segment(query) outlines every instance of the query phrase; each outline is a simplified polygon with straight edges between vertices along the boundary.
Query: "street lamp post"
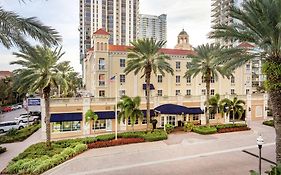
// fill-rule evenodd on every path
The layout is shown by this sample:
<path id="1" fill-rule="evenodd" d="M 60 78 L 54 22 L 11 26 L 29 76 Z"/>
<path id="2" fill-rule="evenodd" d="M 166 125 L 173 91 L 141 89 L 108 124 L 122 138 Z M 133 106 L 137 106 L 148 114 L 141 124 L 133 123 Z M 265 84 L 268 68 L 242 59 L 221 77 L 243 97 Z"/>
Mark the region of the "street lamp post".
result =
<path id="1" fill-rule="evenodd" d="M 264 142 L 264 141 L 261 135 L 257 138 L 257 143 L 259 150 L 259 174 L 261 175 L 261 152 L 262 146 Z"/>

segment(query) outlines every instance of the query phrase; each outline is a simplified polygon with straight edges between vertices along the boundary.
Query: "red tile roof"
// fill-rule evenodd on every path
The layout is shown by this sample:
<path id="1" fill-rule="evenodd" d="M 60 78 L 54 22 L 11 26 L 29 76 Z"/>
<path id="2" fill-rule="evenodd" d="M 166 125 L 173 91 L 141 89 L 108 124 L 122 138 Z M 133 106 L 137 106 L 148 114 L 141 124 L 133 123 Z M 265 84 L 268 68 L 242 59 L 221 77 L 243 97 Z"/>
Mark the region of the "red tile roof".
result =
<path id="1" fill-rule="evenodd" d="M 247 42 L 243 42 L 239 44 L 238 47 L 249 48 L 254 48 L 255 46 Z"/>
<path id="2" fill-rule="evenodd" d="M 94 34 L 103 35 L 111 35 L 107 32 L 102 28 L 98 29 L 95 33 L 94 31 Z"/>
<path id="3" fill-rule="evenodd" d="M 10 77 L 14 74 L 12 72 L 8 71 L 0 71 L 0 79 L 7 77 Z"/>
<path id="4" fill-rule="evenodd" d="M 194 55 L 195 53 L 194 51 L 190 50 L 173 49 L 169 49 L 163 48 L 159 51 L 165 54 L 172 55 Z M 132 48 L 132 46 L 116 45 L 109 45 L 109 51 L 116 51 L 125 52 L 130 48 Z"/>

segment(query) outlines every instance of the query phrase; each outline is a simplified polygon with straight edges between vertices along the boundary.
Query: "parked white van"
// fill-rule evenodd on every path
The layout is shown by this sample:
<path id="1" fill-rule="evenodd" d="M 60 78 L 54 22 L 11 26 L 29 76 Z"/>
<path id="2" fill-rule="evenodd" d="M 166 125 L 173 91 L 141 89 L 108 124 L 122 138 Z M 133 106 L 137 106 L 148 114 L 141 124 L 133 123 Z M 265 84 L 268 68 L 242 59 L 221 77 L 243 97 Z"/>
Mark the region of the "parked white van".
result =
<path id="1" fill-rule="evenodd" d="M 21 129 L 25 127 L 27 125 L 24 123 L 18 123 L 15 121 L 6 121 L 4 122 L 0 122 L 0 133 L 6 132 L 11 129 Z"/>

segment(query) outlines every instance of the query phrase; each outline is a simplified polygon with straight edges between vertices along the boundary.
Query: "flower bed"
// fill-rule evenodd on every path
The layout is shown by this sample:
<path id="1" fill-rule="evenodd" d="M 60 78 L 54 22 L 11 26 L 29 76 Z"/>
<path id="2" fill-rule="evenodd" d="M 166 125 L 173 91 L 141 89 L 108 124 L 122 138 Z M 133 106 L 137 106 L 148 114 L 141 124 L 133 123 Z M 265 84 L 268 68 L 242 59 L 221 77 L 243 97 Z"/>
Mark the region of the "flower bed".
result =
<path id="1" fill-rule="evenodd" d="M 220 133 L 235 132 L 239 131 L 243 131 L 250 130 L 250 128 L 246 127 L 234 127 L 232 128 L 227 128 L 217 129 L 217 132 Z"/>
<path id="2" fill-rule="evenodd" d="M 6 148 L 5 147 L 1 147 L 0 145 L 0 154 L 4 153 L 5 151 L 6 153 Z"/>
<path id="3" fill-rule="evenodd" d="M 21 141 L 25 140 L 27 138 L 39 129 L 42 126 L 39 124 L 35 124 L 26 127 L 20 130 L 12 130 L 8 131 L 5 135 L 0 136 L 0 144 L 7 143 L 9 143 Z"/>
<path id="4" fill-rule="evenodd" d="M 145 139 L 141 138 L 120 138 L 116 140 L 99 141 L 92 143 L 88 144 L 88 148 L 90 149 L 94 148 L 98 148 L 114 146 L 127 144 L 138 143 L 145 142 Z"/>

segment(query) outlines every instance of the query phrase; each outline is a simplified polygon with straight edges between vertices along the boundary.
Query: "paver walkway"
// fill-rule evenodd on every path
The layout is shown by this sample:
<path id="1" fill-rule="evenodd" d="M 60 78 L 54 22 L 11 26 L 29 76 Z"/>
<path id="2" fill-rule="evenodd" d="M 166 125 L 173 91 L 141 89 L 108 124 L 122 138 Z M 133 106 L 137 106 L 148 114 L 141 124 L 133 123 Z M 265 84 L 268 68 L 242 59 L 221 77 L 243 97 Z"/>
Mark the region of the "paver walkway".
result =
<path id="1" fill-rule="evenodd" d="M 1 154 L 0 155 L 0 172 L 5 168 L 12 159 L 13 158 L 17 156 L 18 154 L 22 152 L 31 145 L 37 143 L 41 141 L 41 128 L 25 140 L 21 142 L 9 143 L 5 144 L 1 144 L 0 146 L 8 148 L 7 149 L 7 151 Z"/>

